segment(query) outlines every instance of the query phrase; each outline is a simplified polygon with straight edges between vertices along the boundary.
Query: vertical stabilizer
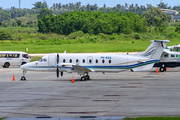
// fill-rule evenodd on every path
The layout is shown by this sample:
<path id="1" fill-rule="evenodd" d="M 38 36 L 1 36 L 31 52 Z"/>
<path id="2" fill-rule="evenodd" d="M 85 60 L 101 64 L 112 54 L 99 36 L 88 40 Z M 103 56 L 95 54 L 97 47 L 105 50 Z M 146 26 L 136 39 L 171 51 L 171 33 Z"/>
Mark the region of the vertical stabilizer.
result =
<path id="1" fill-rule="evenodd" d="M 135 55 L 146 57 L 150 59 L 158 59 L 159 60 L 164 49 L 167 45 L 167 42 L 169 42 L 169 40 L 154 40 L 150 41 L 153 43 L 144 51 L 136 54 Z"/>

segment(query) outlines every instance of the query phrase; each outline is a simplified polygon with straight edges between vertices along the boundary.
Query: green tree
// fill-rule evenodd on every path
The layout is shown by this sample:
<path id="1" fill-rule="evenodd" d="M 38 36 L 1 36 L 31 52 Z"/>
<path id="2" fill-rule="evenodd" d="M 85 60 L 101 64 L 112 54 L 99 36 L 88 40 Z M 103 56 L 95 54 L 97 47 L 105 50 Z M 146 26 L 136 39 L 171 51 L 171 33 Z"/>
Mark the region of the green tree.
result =
<path id="1" fill-rule="evenodd" d="M 180 33 L 180 24 L 176 27 L 175 32 L 176 32 Z"/>
<path id="2" fill-rule="evenodd" d="M 160 4 L 157 4 L 158 7 L 164 9 L 168 9 L 168 4 L 163 3 L 165 2 L 160 2 Z"/>
<path id="3" fill-rule="evenodd" d="M 154 25 L 157 23 L 155 22 L 157 17 L 161 18 L 165 23 L 168 19 L 167 16 L 163 11 L 158 8 L 154 7 L 152 7 L 149 9 L 144 13 L 141 15 L 144 16 L 146 18 L 149 25 Z"/>
<path id="4" fill-rule="evenodd" d="M 10 15 L 7 13 L 3 11 L 0 11 L 0 21 L 10 20 L 8 19 L 10 19 Z"/>
<path id="5" fill-rule="evenodd" d="M 18 26 L 21 26 L 22 23 L 21 20 L 17 20 L 16 22 Z"/>
<path id="6" fill-rule="evenodd" d="M 164 32 L 165 31 L 167 27 L 163 20 L 161 18 L 157 17 L 155 19 L 155 31 L 160 32 Z"/>
<path id="7" fill-rule="evenodd" d="M 35 4 L 31 4 L 34 6 L 33 9 L 39 9 L 44 8 L 48 8 L 47 3 L 45 2 L 41 3 L 43 2 L 36 2 Z"/>
<path id="8" fill-rule="evenodd" d="M 52 10 L 46 9 L 47 8 L 42 8 L 37 16 L 38 19 L 40 19 L 46 16 L 53 14 Z"/>

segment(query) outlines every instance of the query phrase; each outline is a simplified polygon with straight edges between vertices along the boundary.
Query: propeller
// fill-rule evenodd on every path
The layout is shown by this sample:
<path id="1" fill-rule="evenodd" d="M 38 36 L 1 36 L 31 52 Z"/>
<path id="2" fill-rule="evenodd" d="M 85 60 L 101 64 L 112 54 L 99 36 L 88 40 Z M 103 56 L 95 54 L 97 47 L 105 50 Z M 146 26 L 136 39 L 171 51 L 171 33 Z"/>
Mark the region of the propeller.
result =
<path id="1" fill-rule="evenodd" d="M 59 54 L 57 54 L 57 71 L 56 69 L 57 79 L 59 76 L 59 66 L 58 68 L 59 60 Z"/>

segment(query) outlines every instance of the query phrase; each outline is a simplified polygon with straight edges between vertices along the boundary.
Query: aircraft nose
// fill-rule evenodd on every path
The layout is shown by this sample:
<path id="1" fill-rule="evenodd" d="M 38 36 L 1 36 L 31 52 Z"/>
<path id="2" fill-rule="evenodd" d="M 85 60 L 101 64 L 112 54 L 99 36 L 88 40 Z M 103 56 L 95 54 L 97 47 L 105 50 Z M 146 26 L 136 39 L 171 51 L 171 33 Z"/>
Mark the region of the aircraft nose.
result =
<path id="1" fill-rule="evenodd" d="M 19 68 L 24 69 L 26 68 L 26 64 L 22 65 L 21 66 L 21 67 Z"/>

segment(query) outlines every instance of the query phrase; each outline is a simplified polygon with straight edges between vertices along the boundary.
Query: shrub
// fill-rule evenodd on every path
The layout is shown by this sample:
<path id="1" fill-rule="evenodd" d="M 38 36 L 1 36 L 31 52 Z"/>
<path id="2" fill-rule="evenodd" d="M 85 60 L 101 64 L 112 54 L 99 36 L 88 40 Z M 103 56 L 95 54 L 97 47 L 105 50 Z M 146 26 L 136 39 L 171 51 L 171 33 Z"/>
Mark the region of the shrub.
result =
<path id="1" fill-rule="evenodd" d="M 22 23 L 21 20 L 17 20 L 16 22 L 18 26 L 21 26 Z"/>
<path id="2" fill-rule="evenodd" d="M 135 33 L 134 36 L 135 39 L 140 39 L 140 35 L 137 33 Z"/>
<path id="3" fill-rule="evenodd" d="M 170 32 L 172 33 L 167 33 L 166 37 L 169 39 L 175 38 L 179 38 L 180 36 L 177 32 Z"/>
<path id="4" fill-rule="evenodd" d="M 5 33 L 4 31 L 0 31 L 0 40 L 12 40 L 12 36 L 8 33 Z"/>
<path id="5" fill-rule="evenodd" d="M 109 38 L 109 40 L 113 40 L 117 38 L 113 35 L 110 35 Z"/>
<path id="6" fill-rule="evenodd" d="M 69 37 L 68 35 L 69 39 L 77 39 L 75 38 L 79 36 L 80 37 L 84 36 L 84 33 L 81 31 L 76 31 L 78 32 L 74 32 L 70 34 L 69 33 Z"/>
<path id="7" fill-rule="evenodd" d="M 176 27 L 175 32 L 176 32 L 180 33 L 180 24 Z"/>

